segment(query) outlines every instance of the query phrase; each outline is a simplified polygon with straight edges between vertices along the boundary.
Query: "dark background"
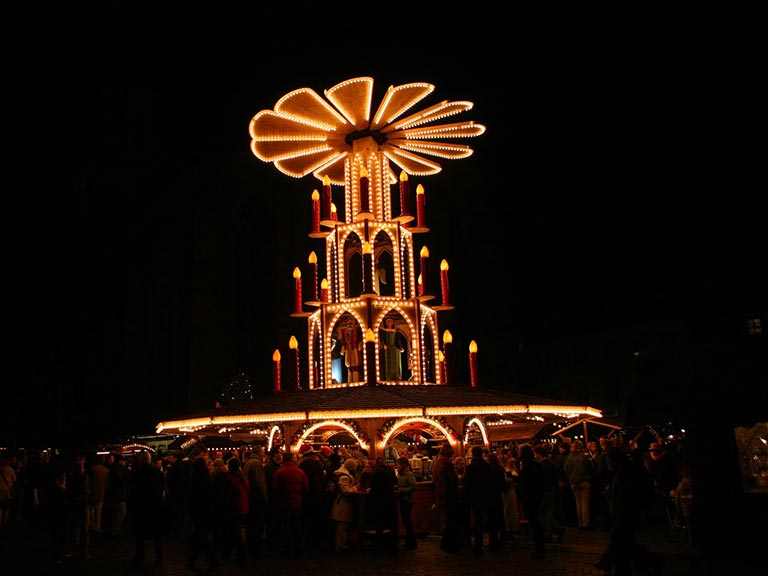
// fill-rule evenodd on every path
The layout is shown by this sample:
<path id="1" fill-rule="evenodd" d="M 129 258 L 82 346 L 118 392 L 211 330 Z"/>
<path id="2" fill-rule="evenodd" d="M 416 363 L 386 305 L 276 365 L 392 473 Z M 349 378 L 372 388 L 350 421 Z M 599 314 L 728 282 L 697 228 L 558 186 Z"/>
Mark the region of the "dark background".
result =
<path id="1" fill-rule="evenodd" d="M 9 443 L 93 442 L 127 434 L 151 433 L 157 423 L 213 404 L 227 382 L 244 369 L 257 393 L 270 392 L 272 351 L 286 350 L 289 335 L 306 336 L 305 321 L 290 318 L 293 267 L 304 268 L 311 249 L 322 255 L 322 241 L 308 239 L 311 191 L 320 184 L 310 176 L 293 180 L 250 154 L 248 122 L 294 88 L 309 87 L 319 93 L 350 77 L 374 77 L 374 108 L 388 86 L 423 80 L 437 86 L 422 107 L 444 99 L 473 101 L 474 109 L 457 117 L 486 125 L 485 135 L 464 141 L 476 151 L 469 159 L 444 162 L 441 174 L 411 181 L 425 185 L 430 232 L 418 240 L 428 245 L 435 270 L 443 258 L 449 260 L 454 311 L 440 314 L 441 329 L 450 327 L 456 351 L 477 340 L 484 385 L 537 393 L 534 383 L 510 378 L 510 351 L 524 341 L 569 337 L 655 321 L 685 322 L 742 308 L 765 291 L 764 219 L 750 165 L 757 153 L 732 136 L 730 128 L 748 119 L 757 84 L 711 42 L 706 44 L 677 19 L 603 21 L 588 16 L 503 14 L 479 8 L 437 25 L 428 9 L 343 17 L 300 2 L 286 12 L 213 8 L 198 11 L 174 2 L 148 13 L 115 2 L 93 11 L 51 13 L 31 29 L 12 65 L 7 123 L 18 130 L 10 141 L 20 161 L 9 166 L 8 240 L 12 370 L 0 438 Z"/>

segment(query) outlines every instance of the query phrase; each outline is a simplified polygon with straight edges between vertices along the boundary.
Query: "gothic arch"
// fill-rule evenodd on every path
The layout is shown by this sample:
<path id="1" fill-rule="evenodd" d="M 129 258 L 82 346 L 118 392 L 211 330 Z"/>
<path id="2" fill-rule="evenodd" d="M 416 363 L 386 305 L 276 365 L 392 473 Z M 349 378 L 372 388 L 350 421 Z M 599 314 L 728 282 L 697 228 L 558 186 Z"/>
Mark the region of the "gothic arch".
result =
<path id="1" fill-rule="evenodd" d="M 395 284 L 396 277 L 395 270 L 394 246 L 391 236 L 384 230 L 380 230 L 376 235 L 374 241 L 375 274 L 374 283 L 374 291 L 381 296 L 395 296 L 397 292 Z"/>
<path id="2" fill-rule="evenodd" d="M 355 233 L 351 233 L 345 239 L 343 252 L 345 291 L 344 292 L 346 298 L 355 298 L 360 296 L 363 292 L 363 268 L 362 239 Z"/>

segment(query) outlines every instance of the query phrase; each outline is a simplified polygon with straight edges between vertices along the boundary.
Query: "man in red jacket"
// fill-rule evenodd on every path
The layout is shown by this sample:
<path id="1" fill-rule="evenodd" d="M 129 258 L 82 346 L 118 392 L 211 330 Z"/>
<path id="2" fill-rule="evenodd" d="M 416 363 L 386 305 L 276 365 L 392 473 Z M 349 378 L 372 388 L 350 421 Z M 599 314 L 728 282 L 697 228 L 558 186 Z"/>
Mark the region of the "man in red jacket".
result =
<path id="1" fill-rule="evenodd" d="M 309 481 L 306 473 L 295 463 L 293 453 L 287 451 L 283 456 L 282 464 L 273 475 L 271 483 L 274 502 L 274 510 L 277 517 L 276 521 L 280 535 L 278 541 L 284 546 L 284 551 L 291 555 L 295 555 L 300 552 L 301 544 L 301 516 L 303 499 L 309 490 Z"/>

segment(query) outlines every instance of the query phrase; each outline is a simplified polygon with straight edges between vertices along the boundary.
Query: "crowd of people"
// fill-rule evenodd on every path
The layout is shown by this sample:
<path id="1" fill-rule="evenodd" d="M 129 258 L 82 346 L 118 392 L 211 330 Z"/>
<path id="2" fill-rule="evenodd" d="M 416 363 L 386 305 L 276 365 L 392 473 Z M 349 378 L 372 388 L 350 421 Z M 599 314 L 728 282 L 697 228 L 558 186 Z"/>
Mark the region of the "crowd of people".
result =
<path id="1" fill-rule="evenodd" d="M 310 550 L 339 552 L 360 547 L 362 538 L 369 535 L 374 547 L 395 553 L 402 548 L 416 551 L 419 540 L 411 517 L 418 484 L 408 457 L 397 455 L 393 462 L 381 456 L 373 458 L 359 446 L 314 449 L 306 444 L 298 453 L 260 446 L 214 451 L 200 446 L 159 456 L 144 450 L 128 457 L 116 453 L 77 454 L 67 463 L 48 450 L 0 456 L 0 509 L 3 529 L 13 529 L 13 524 L 32 523 L 44 530 L 57 563 L 72 557 L 88 558 L 95 540 L 129 534 L 135 541 L 134 563 L 141 564 L 148 560 L 147 543 L 151 544 L 153 561 L 163 563 L 163 539 L 178 538 L 186 543 L 188 568 L 196 568 L 203 559 L 211 569 L 223 562 L 243 562 L 266 553 L 296 556 Z M 432 463 L 433 513 L 443 552 L 454 553 L 464 549 L 480 555 L 501 550 L 525 532 L 533 538 L 533 560 L 547 557 L 547 543 L 562 541 L 566 526 L 581 530 L 607 530 L 610 544 L 596 567 L 615 574 L 631 574 L 633 567 L 652 567 L 655 558 L 635 540 L 635 532 L 645 516 L 660 504 L 678 522 L 691 522 L 690 509 L 685 508 L 691 489 L 691 471 L 680 450 L 658 443 L 645 450 L 624 446 L 614 437 L 584 444 L 580 439 L 501 446 L 492 450 L 482 445 L 469 446 L 464 456 L 456 455 L 450 443 L 441 444 Z"/>

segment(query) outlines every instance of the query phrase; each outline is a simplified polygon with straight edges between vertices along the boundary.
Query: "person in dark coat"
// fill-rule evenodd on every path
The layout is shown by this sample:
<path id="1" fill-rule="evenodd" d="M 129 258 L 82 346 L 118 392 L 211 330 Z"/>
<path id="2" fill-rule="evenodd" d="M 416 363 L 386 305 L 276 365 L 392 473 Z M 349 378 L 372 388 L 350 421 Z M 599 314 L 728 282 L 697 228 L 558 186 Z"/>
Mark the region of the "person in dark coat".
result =
<path id="1" fill-rule="evenodd" d="M 249 507 L 249 491 L 248 482 L 241 469 L 241 464 L 238 456 L 231 456 L 227 462 L 227 471 L 222 473 L 223 495 L 223 536 L 221 556 L 224 560 L 228 560 L 233 552 L 237 561 L 242 562 L 247 561 L 248 554 L 245 540 L 243 534 L 247 523 Z"/>
<path id="2" fill-rule="evenodd" d="M 531 555 L 532 559 L 540 559 L 546 556 L 546 550 L 544 542 L 544 534 L 540 519 L 540 512 L 546 480 L 541 464 L 536 460 L 533 448 L 530 444 L 523 444 L 520 448 L 520 470 L 518 490 L 520 500 L 523 506 L 523 515 L 528 521 L 528 525 L 534 542 L 534 551 Z"/>
<path id="3" fill-rule="evenodd" d="M 495 550 L 501 548 L 497 523 L 496 508 L 501 502 L 501 484 L 503 480 L 503 471 L 500 479 L 484 456 L 484 447 L 480 445 L 471 447 L 471 458 L 466 467 L 463 483 L 463 497 L 471 512 L 472 518 L 472 545 L 475 553 L 482 553 L 484 542 L 484 533 L 488 531 L 489 541 L 489 547 Z"/>
<path id="4" fill-rule="evenodd" d="M 405 456 L 397 458 L 396 463 L 398 472 L 397 477 L 398 484 L 396 491 L 397 501 L 400 514 L 405 532 L 405 550 L 413 550 L 417 549 L 417 542 L 412 519 L 412 512 L 414 504 L 414 494 L 417 488 L 417 482 L 414 474 L 411 468 L 409 460 Z"/>
<path id="5" fill-rule="evenodd" d="M 69 543 L 67 539 L 67 531 L 72 519 L 73 511 L 67 489 L 67 474 L 63 468 L 59 468 L 54 475 L 55 480 L 52 487 L 47 488 L 46 513 L 48 517 L 44 519 L 49 530 L 50 544 L 54 559 L 57 564 L 62 563 L 69 551 Z"/>
<path id="6" fill-rule="evenodd" d="M 398 551 L 398 528 L 397 505 L 395 494 L 395 489 L 398 483 L 396 474 L 393 468 L 387 464 L 383 456 L 379 456 L 375 459 L 370 476 L 370 490 L 365 499 L 365 513 L 370 516 L 371 523 L 375 532 L 375 546 L 383 550 Z"/>
<path id="7" fill-rule="evenodd" d="M 277 525 L 275 502 L 272 492 L 272 479 L 274 474 L 280 467 L 282 460 L 283 454 L 279 446 L 275 445 L 269 449 L 264 465 L 265 480 L 267 491 L 266 526 L 266 546 L 268 550 L 275 550 L 278 546 L 279 527 Z"/>
<path id="8" fill-rule="evenodd" d="M 128 513 L 135 540 L 135 549 L 134 564 L 142 564 L 145 560 L 145 540 L 152 540 L 154 544 L 156 565 L 163 562 L 163 549 L 161 539 L 166 526 L 166 517 L 164 497 L 165 487 L 165 476 L 161 469 L 152 462 L 152 458 L 149 452 L 145 451 L 138 454 L 136 468 L 131 472 L 127 504 Z"/>
<path id="9" fill-rule="evenodd" d="M 653 567 L 658 574 L 659 568 L 658 559 L 654 557 L 646 547 L 636 541 L 636 530 L 640 523 L 645 508 L 652 499 L 652 492 L 649 488 L 645 470 L 639 462 L 632 460 L 623 448 L 611 448 L 607 458 L 610 476 L 607 494 L 609 509 L 609 543 L 608 547 L 595 567 L 607 572 L 611 572 L 616 576 L 632 576 L 634 568 L 642 571 Z"/>
<path id="10" fill-rule="evenodd" d="M 188 568 L 195 569 L 197 560 L 201 553 L 206 556 L 209 569 L 215 569 L 219 564 L 212 541 L 214 496 L 213 489 L 213 480 L 205 458 L 197 457 L 193 462 L 191 480 L 189 490 L 189 517 L 192 523 L 191 548 L 187 563 Z"/>
<path id="11" fill-rule="evenodd" d="M 325 534 L 329 533 L 330 528 L 325 503 L 325 491 L 327 484 L 325 469 L 319 458 L 318 452 L 311 448 L 303 453 L 298 467 L 306 473 L 309 483 L 309 489 L 302 503 L 301 520 L 305 547 L 312 549 L 320 548 L 325 540 Z"/>
<path id="12" fill-rule="evenodd" d="M 169 513 L 169 531 L 173 536 L 183 538 L 187 535 L 189 486 L 191 482 L 191 462 L 184 457 L 183 451 L 176 451 L 168 455 L 169 466 L 166 473 L 166 503 Z"/>
<path id="13" fill-rule="evenodd" d="M 461 523 L 459 488 L 459 479 L 453 464 L 454 450 L 450 443 L 446 442 L 442 445 L 432 468 L 432 474 L 435 492 L 435 511 L 444 516 L 444 526 L 441 540 L 440 549 L 449 553 L 459 552 L 463 530 Z"/>
<path id="14" fill-rule="evenodd" d="M 255 446 L 244 466 L 243 472 L 248 482 L 249 490 L 249 509 L 246 530 L 246 543 L 248 548 L 249 556 L 256 557 L 261 555 L 267 516 L 267 496 L 268 492 L 264 467 L 264 449 L 260 446 Z"/>
<path id="15" fill-rule="evenodd" d="M 92 491 L 91 481 L 86 469 L 86 457 L 78 454 L 74 459 L 71 471 L 67 478 L 67 489 L 69 502 L 72 509 L 72 521 L 70 525 L 70 538 L 75 552 L 83 558 L 89 558 L 91 545 L 90 538 L 90 524 L 89 520 Z"/>

